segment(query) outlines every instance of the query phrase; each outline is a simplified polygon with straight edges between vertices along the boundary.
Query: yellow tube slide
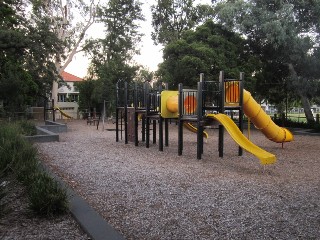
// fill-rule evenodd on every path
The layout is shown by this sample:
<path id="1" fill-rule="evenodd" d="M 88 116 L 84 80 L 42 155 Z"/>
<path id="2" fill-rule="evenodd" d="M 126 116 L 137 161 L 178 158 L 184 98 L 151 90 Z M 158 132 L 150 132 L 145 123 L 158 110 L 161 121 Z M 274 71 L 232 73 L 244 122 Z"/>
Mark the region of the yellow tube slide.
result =
<path id="1" fill-rule="evenodd" d="M 262 131 L 263 134 L 270 140 L 278 143 L 289 142 L 293 140 L 293 135 L 288 129 L 280 127 L 273 122 L 270 116 L 266 114 L 258 103 L 254 100 L 249 91 L 243 90 L 243 110 L 246 116 L 254 123 L 255 127 Z M 230 104 L 228 103 L 238 102 L 239 96 L 239 85 L 236 83 L 226 85 L 226 105 Z"/>
<path id="2" fill-rule="evenodd" d="M 260 105 L 254 99 L 251 95 L 249 91 L 243 90 L 243 109 L 246 116 L 254 123 L 255 127 L 262 131 L 263 134 L 270 140 L 278 143 L 289 142 L 293 140 L 293 136 L 291 132 L 287 129 L 282 127 L 280 127 L 273 122 L 270 116 L 265 113 Z"/>

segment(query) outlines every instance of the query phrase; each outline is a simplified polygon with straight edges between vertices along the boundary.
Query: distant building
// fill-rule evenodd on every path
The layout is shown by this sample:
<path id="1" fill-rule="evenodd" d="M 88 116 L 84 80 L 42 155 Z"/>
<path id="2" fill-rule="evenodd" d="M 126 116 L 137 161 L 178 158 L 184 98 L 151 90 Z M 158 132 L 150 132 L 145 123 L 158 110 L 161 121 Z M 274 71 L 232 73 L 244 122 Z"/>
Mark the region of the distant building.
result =
<path id="1" fill-rule="evenodd" d="M 58 90 L 58 96 L 57 105 L 61 110 L 75 119 L 79 119 L 79 113 L 78 109 L 79 107 L 78 103 L 79 99 L 79 90 L 75 87 L 74 83 L 83 81 L 83 79 L 71 74 L 64 71 L 61 75 L 65 83 L 66 84 L 60 84 Z M 58 111 L 57 113 L 57 117 L 58 119 L 63 117 Z"/>

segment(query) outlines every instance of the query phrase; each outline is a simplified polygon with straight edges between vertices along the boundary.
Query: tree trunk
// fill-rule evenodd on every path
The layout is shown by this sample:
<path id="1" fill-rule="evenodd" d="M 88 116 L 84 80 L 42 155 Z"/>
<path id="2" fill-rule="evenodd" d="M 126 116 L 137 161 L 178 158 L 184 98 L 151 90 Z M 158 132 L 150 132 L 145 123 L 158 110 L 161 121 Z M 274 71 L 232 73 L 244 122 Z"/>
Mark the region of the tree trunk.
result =
<path id="1" fill-rule="evenodd" d="M 303 109 L 304 109 L 304 112 L 308 123 L 313 123 L 315 122 L 312 111 L 311 110 L 310 102 L 309 101 L 307 97 L 302 95 L 300 95 Z"/>
<path id="2" fill-rule="evenodd" d="M 53 81 L 52 86 L 52 92 L 51 97 L 54 101 L 54 106 L 52 107 L 56 107 L 57 106 L 58 96 L 58 83 L 57 81 Z"/>
<path id="3" fill-rule="evenodd" d="M 66 60 L 63 64 L 59 61 L 55 61 L 55 65 L 58 73 L 61 75 L 61 74 L 69 64 L 72 60 L 75 54 L 81 51 L 82 50 L 78 50 L 81 43 L 85 36 L 85 34 L 90 27 L 91 27 L 95 20 L 96 12 L 96 7 L 94 3 L 96 1 L 92 0 L 90 2 L 89 10 L 87 11 L 87 15 L 90 17 L 84 22 L 84 26 L 81 31 L 78 37 L 79 38 L 75 40 L 74 45 L 71 51 L 67 53 L 65 53 L 67 56 Z M 65 25 L 56 29 L 56 33 L 59 39 L 64 41 L 67 36 L 67 35 L 71 33 L 65 29 L 65 26 L 68 21 L 67 6 L 60 2 L 60 6 L 59 7 L 61 10 L 59 17 L 60 17 Z M 54 99 L 54 106 L 58 105 L 57 104 L 58 92 L 58 83 L 57 81 L 53 81 L 52 86 L 52 91 L 51 98 Z M 57 18 L 57 17 L 58 16 L 51 16 L 52 21 L 53 20 Z M 57 59 L 61 59 L 60 55 Z"/>
<path id="4" fill-rule="evenodd" d="M 307 122 L 309 123 L 313 123 L 315 122 L 311 108 L 309 100 L 307 97 L 307 94 L 305 90 L 305 86 L 299 82 L 299 77 L 296 72 L 294 68 L 293 64 L 289 63 L 288 66 L 289 71 L 291 76 L 291 78 L 298 94 L 301 100 L 302 106 L 303 107 Z"/>

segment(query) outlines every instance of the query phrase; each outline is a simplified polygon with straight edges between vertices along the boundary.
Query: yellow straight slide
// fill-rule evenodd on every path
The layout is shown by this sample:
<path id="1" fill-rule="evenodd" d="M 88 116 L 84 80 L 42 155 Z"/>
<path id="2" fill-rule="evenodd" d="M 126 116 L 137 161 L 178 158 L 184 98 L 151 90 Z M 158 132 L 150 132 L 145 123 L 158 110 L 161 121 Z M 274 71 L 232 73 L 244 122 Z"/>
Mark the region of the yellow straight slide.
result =
<path id="1" fill-rule="evenodd" d="M 293 135 L 288 129 L 281 127 L 280 127 L 273 122 L 270 116 L 265 113 L 260 105 L 254 99 L 248 91 L 244 90 L 243 91 L 243 109 L 246 116 L 252 121 L 256 128 L 258 128 L 268 139 L 277 143 L 289 142 L 293 140 Z"/>
<path id="2" fill-rule="evenodd" d="M 197 133 L 197 128 L 190 123 L 185 123 L 187 122 L 183 123 L 184 127 L 188 129 L 188 130 L 192 132 Z M 205 131 L 203 131 L 203 137 L 208 138 L 208 133 Z"/>
<path id="3" fill-rule="evenodd" d="M 212 118 L 216 120 L 221 123 L 228 132 L 230 135 L 238 145 L 247 151 L 251 153 L 257 157 L 263 165 L 270 164 L 272 164 L 276 162 L 276 156 L 262 149 L 253 143 L 247 138 L 245 137 L 238 127 L 233 121 L 233 120 L 226 115 L 224 114 L 208 114 L 207 116 L 208 118 Z"/>
<path id="4" fill-rule="evenodd" d="M 63 111 L 58 107 L 56 106 L 54 109 L 59 111 L 61 114 L 62 115 L 70 119 L 72 118 L 72 117 Z"/>

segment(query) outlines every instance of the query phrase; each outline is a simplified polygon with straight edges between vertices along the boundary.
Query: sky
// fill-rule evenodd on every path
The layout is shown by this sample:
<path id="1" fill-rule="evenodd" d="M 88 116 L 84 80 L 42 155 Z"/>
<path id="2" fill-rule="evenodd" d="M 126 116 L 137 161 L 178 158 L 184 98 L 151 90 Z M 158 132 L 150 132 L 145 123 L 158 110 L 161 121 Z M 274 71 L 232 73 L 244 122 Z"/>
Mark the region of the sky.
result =
<path id="1" fill-rule="evenodd" d="M 152 20 L 150 6 L 156 3 L 156 0 L 141 0 L 142 4 L 142 10 L 146 20 L 147 21 L 141 22 L 141 31 L 144 35 L 141 40 L 140 55 L 134 56 L 134 60 L 139 64 L 144 66 L 151 71 L 156 71 L 158 64 L 163 61 L 162 56 L 162 52 L 163 46 L 159 45 L 154 45 L 151 36 L 152 29 L 151 20 Z M 90 61 L 87 56 L 84 56 L 83 53 L 79 53 L 75 55 L 72 61 L 68 66 L 65 71 L 82 78 L 86 76 L 87 70 L 88 65 Z M 93 25 L 87 32 L 87 36 L 102 37 L 103 32 L 96 30 L 100 28 L 96 26 L 98 25 Z M 196 0 L 195 3 L 211 4 L 211 0 Z M 100 0 L 101 3 L 104 0 Z"/>

